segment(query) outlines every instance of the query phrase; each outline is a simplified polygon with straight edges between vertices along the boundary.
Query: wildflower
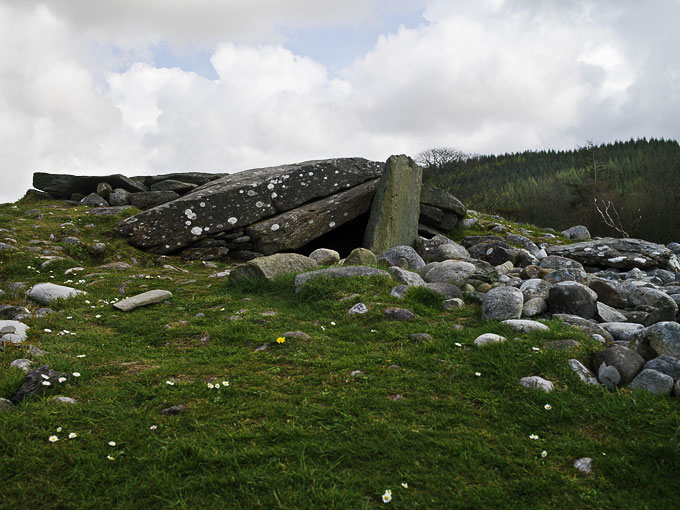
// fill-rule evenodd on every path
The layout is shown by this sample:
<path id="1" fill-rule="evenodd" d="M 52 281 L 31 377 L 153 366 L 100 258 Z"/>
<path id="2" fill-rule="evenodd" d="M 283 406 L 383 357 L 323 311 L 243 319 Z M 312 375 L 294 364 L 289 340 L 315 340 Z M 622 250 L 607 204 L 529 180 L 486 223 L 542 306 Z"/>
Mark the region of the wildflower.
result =
<path id="1" fill-rule="evenodd" d="M 408 488 L 408 483 L 404 482 L 403 483 L 402 481 L 401 486 L 406 489 Z"/>
<path id="2" fill-rule="evenodd" d="M 332 322 L 331 320 L 330 325 L 335 326 L 336 324 L 333 320 Z"/>
<path id="3" fill-rule="evenodd" d="M 475 376 L 479 377 L 481 376 L 481 372 L 475 372 Z"/>
<path id="4" fill-rule="evenodd" d="M 107 459 L 111 461 L 115 460 L 115 459 L 112 455 L 108 455 L 107 458 Z"/>
<path id="5" fill-rule="evenodd" d="M 174 386 L 175 383 L 173 381 L 167 380 L 166 383 L 167 385 Z"/>
<path id="6" fill-rule="evenodd" d="M 280 344 L 284 343 L 285 341 L 285 337 L 278 337 L 276 340 L 277 343 Z"/>
<path id="7" fill-rule="evenodd" d="M 91 304 L 92 303 L 88 300 L 85 300 L 86 305 L 87 304 Z"/>
<path id="8" fill-rule="evenodd" d="M 77 434 L 73 432 L 71 432 L 70 434 L 69 432 L 68 438 L 71 439 L 76 438 L 77 436 Z"/>
<path id="9" fill-rule="evenodd" d="M 212 383 L 208 383 L 207 385 L 209 389 L 213 389 L 214 388 L 214 384 Z"/>
<path id="10" fill-rule="evenodd" d="M 384 491 L 386 492 L 382 495 L 382 499 L 383 503 L 389 503 L 392 499 L 392 495 L 391 490 L 387 489 L 389 490 Z"/>
<path id="11" fill-rule="evenodd" d="M 58 427 L 56 430 L 57 433 L 58 431 L 58 433 L 62 431 L 62 427 Z"/>
<path id="12" fill-rule="evenodd" d="M 78 372 L 74 372 L 71 374 L 75 377 L 80 377 L 81 374 Z"/>
<path id="13" fill-rule="evenodd" d="M 80 354 L 75 357 L 79 358 L 83 358 L 87 355 L 83 354 Z"/>
<path id="14" fill-rule="evenodd" d="M 48 381 L 42 381 L 42 385 L 45 386 L 51 386 L 51 383 Z"/>
<path id="15" fill-rule="evenodd" d="M 49 437 L 49 441 L 51 442 L 55 442 L 58 441 L 58 437 L 55 435 L 53 435 Z"/>
<path id="16" fill-rule="evenodd" d="M 108 445 L 114 447 L 116 446 L 116 442 L 114 441 L 110 441 L 109 440 Z"/>
<path id="17" fill-rule="evenodd" d="M 532 347 L 532 350 L 535 351 L 540 351 L 540 348 L 536 347 Z"/>
<path id="18" fill-rule="evenodd" d="M 46 329 L 45 327 L 44 332 L 49 333 L 53 332 L 52 331 L 51 329 L 47 328 Z"/>
<path id="19" fill-rule="evenodd" d="M 152 425 L 148 428 L 151 430 L 155 430 L 157 429 L 157 425 Z"/>
<path id="20" fill-rule="evenodd" d="M 41 374 L 41 377 L 46 380 L 49 379 L 49 378 L 50 377 L 45 374 Z"/>
<path id="21" fill-rule="evenodd" d="M 529 438 L 533 440 L 538 440 L 539 438 L 539 436 L 535 434 L 530 434 Z"/>
<path id="22" fill-rule="evenodd" d="M 220 387 L 219 383 L 217 383 L 214 385 L 215 389 L 219 389 Z"/>
<path id="23" fill-rule="evenodd" d="M 544 409 L 549 410 L 553 409 L 552 408 L 550 404 L 545 404 L 544 407 Z"/>
<path id="24" fill-rule="evenodd" d="M 541 452 L 541 457 L 544 458 L 547 456 L 547 450 L 546 452 L 545 450 Z"/>
<path id="25" fill-rule="evenodd" d="M 222 380 L 222 385 L 226 387 L 230 386 L 229 385 L 229 381 L 225 381 L 227 380 L 223 381 Z"/>
<path id="26" fill-rule="evenodd" d="M 101 314 L 97 314 L 96 316 L 95 314 L 95 318 L 101 318 Z"/>
<path id="27" fill-rule="evenodd" d="M 59 383 L 62 383 L 66 381 L 66 378 L 64 377 L 59 377 L 58 380 Z"/>
<path id="28" fill-rule="evenodd" d="M 458 342 L 455 342 L 454 345 L 458 347 L 462 347 L 462 344 Z"/>

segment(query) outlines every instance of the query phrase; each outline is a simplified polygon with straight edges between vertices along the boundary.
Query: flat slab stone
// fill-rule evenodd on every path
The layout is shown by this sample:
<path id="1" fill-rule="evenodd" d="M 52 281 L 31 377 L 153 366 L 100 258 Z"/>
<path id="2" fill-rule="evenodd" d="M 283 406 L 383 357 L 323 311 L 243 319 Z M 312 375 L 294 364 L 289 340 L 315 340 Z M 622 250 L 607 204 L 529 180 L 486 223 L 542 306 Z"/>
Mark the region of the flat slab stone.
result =
<path id="1" fill-rule="evenodd" d="M 114 188 L 121 188 L 133 193 L 147 191 L 146 186 L 137 181 L 120 174 L 109 175 L 105 176 L 80 176 L 65 174 L 55 174 L 40 172 L 33 173 L 33 186 L 38 189 L 47 192 L 55 198 L 66 199 L 70 199 L 72 194 L 77 193 L 84 195 L 96 192 L 97 185 L 102 182 L 106 182 Z"/>
<path id="2" fill-rule="evenodd" d="M 295 288 L 297 293 L 309 280 L 314 278 L 327 277 L 336 278 L 365 277 L 381 277 L 390 278 L 390 274 L 386 271 L 366 266 L 348 266 L 346 267 L 337 267 L 307 272 L 298 274 L 295 279 Z"/>
<path id="3" fill-rule="evenodd" d="M 545 249 L 549 255 L 558 255 L 578 261 L 584 265 L 593 266 L 611 267 L 621 269 L 645 268 L 658 267 L 663 268 L 668 264 L 673 252 L 662 245 L 638 239 L 626 239 L 605 238 L 560 246 L 550 246 Z"/>
<path id="4" fill-rule="evenodd" d="M 554 388 L 553 383 L 539 376 L 530 376 L 521 378 L 519 382 L 522 387 L 529 389 L 535 389 L 543 391 L 547 393 L 551 392 Z"/>
<path id="5" fill-rule="evenodd" d="M 70 287 L 49 283 L 41 283 L 33 286 L 27 292 L 27 296 L 34 301 L 46 305 L 50 304 L 59 299 L 67 299 L 75 297 L 78 295 L 83 295 L 88 294 L 84 291 Z"/>
<path id="6" fill-rule="evenodd" d="M 230 279 L 236 280 L 249 279 L 255 280 L 262 279 L 272 280 L 285 274 L 294 273 L 310 270 L 315 268 L 319 265 L 312 259 L 303 255 L 294 253 L 279 253 L 269 256 L 256 258 L 248 262 L 233 269 L 230 274 Z"/>
<path id="7" fill-rule="evenodd" d="M 172 293 L 165 290 L 160 290 L 151 290 L 125 299 L 113 304 L 114 307 L 122 311 L 130 311 L 136 308 L 162 302 L 172 297 Z"/>
<path id="8" fill-rule="evenodd" d="M 377 178 L 348 190 L 280 214 L 249 226 L 246 230 L 246 234 L 250 237 L 255 250 L 268 255 L 283 250 L 293 250 L 301 247 L 313 240 L 337 228 L 369 211 L 378 183 Z"/>
<path id="9" fill-rule="evenodd" d="M 359 158 L 343 158 L 341 159 L 319 160 L 287 165 L 248 170 L 214 180 L 171 202 L 155 207 L 122 221 L 117 227 L 118 232 L 128 237 L 130 244 L 157 253 L 170 253 L 211 235 L 243 228 L 257 222 L 379 177 L 383 170 L 383 164 Z"/>

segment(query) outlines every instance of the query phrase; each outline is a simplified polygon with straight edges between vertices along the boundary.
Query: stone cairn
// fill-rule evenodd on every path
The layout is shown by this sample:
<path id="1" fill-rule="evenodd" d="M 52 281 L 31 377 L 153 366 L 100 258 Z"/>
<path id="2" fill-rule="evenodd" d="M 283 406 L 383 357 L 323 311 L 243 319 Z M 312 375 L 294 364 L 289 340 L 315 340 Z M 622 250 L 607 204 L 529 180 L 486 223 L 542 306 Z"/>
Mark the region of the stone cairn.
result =
<path id="1" fill-rule="evenodd" d="M 114 213 L 129 205 L 144 210 L 120 222 L 116 229 L 136 247 L 158 254 L 180 253 L 186 259 L 227 259 L 248 261 L 232 270 L 230 278 L 273 278 L 284 273 L 296 272 L 296 290 L 314 277 L 381 276 L 397 280 L 392 294 L 400 298 L 413 286 L 424 286 L 442 296 L 444 309 L 463 306 L 462 298 L 481 302 L 483 319 L 501 320 L 508 328 L 520 331 L 548 328 L 535 319 L 556 318 L 588 333 L 606 346 L 588 362 L 592 371 L 576 359 L 569 360 L 570 366 L 586 384 L 602 384 L 611 389 L 622 387 L 641 388 L 658 393 L 680 395 L 680 326 L 677 309 L 680 302 L 680 243 L 664 246 L 638 239 L 592 238 L 584 226 L 573 227 L 562 234 L 576 243 L 564 245 L 551 233 L 533 241 L 526 235 L 511 233 L 500 223 L 490 226 L 489 235 L 465 236 L 459 244 L 443 235 L 462 222 L 464 228 L 476 223 L 459 200 L 445 191 L 421 186 L 422 170 L 407 156 L 391 156 L 385 164 L 358 158 L 331 159 L 249 170 L 231 175 L 190 173 L 128 178 L 118 174 L 99 178 L 35 173 L 32 194 L 75 201 Z M 549 392 L 553 384 L 538 377 L 527 377 L 521 384 Z M 505 340 L 501 335 L 484 334 L 474 342 L 478 347 Z M 562 341 L 557 348 L 572 348 L 574 341 Z M 373 267 L 382 262 L 388 271 Z M 333 266 L 321 270 L 319 264 Z M 338 251 L 346 251 L 344 260 Z"/>

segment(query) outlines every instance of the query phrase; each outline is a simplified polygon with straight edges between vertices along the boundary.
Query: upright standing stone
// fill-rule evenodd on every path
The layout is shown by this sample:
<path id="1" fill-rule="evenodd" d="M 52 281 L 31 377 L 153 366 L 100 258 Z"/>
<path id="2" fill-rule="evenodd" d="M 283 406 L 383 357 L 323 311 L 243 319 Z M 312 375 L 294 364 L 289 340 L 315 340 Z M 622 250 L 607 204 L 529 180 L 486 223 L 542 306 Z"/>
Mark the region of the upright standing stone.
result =
<path id="1" fill-rule="evenodd" d="M 364 246 L 376 253 L 381 253 L 395 246 L 401 245 L 412 246 L 417 236 L 418 222 L 420 211 L 420 193 L 422 181 L 422 170 L 410 157 L 403 155 L 389 157 L 387 161 L 376 192 L 364 236 Z"/>

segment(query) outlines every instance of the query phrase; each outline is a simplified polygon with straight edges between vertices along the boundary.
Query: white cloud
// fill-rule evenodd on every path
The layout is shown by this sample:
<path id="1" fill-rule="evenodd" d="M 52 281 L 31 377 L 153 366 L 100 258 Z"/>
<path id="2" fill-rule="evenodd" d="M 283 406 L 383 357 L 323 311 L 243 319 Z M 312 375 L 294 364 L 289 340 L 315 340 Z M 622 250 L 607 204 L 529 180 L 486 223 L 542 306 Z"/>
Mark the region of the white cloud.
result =
<path id="1" fill-rule="evenodd" d="M 35 0 L 0 2 L 0 200 L 14 200 L 29 187 L 32 171 L 101 174 L 116 172 L 129 174 L 177 171 L 229 171 L 319 157 L 356 156 L 383 159 L 394 153 L 415 153 L 427 147 L 446 145 L 481 153 L 542 148 L 572 147 L 589 138 L 605 141 L 633 136 L 677 136 L 680 96 L 677 81 L 680 69 L 673 52 L 679 40 L 663 9 L 653 14 L 631 2 L 541 2 L 537 0 L 431 1 L 424 13 L 426 24 L 379 36 L 372 51 L 360 56 L 335 79 L 321 62 L 290 52 L 276 29 L 287 24 L 291 28 L 358 19 L 385 2 L 340 2 L 301 0 L 286 2 L 258 0 L 265 10 L 254 9 L 251 2 L 199 0 L 188 10 L 184 1 L 117 2 L 64 0 L 47 8 Z M 191 43 L 210 44 L 215 80 L 177 68 L 153 67 L 154 44 L 160 41 L 176 44 Z M 680 15 L 679 2 L 668 0 L 657 3 Z"/>

